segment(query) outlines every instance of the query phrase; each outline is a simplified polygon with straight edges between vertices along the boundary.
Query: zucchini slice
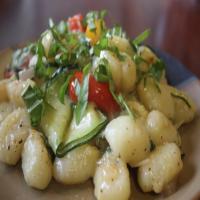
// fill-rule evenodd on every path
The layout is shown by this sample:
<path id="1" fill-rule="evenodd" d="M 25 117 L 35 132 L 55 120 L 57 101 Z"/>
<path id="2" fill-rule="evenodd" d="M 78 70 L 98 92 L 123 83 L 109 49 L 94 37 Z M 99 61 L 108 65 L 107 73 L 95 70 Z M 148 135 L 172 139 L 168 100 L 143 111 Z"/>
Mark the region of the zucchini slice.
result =
<path id="1" fill-rule="evenodd" d="M 44 112 L 41 121 L 41 128 L 44 133 L 48 139 L 48 141 L 54 153 L 56 153 L 57 148 L 59 144 L 63 141 L 64 135 L 70 124 L 71 119 L 72 115 L 72 111 L 70 103 L 70 101 L 65 96 L 64 104 L 61 103 L 58 97 L 58 90 L 60 83 L 61 85 L 60 81 L 58 81 L 50 87 L 47 91 L 45 99 L 47 103 L 45 105 Z"/>
<path id="2" fill-rule="evenodd" d="M 70 151 L 75 148 L 88 142 L 96 136 L 104 128 L 107 123 L 107 119 L 101 112 L 96 110 L 92 104 L 89 104 L 86 110 L 86 112 L 82 119 L 78 125 L 77 126 L 76 121 L 74 115 L 73 118 L 69 128 L 65 137 L 64 142 L 59 145 L 56 152 L 57 157 L 62 157 Z"/>

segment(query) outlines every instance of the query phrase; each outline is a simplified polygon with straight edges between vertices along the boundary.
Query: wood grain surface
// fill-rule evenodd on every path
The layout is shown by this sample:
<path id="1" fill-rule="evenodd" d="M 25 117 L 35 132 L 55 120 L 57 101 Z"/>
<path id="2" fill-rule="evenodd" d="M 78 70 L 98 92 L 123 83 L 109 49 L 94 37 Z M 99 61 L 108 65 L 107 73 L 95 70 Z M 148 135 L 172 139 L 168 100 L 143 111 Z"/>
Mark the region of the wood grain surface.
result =
<path id="1" fill-rule="evenodd" d="M 75 13 L 85 13 L 90 10 L 95 10 L 106 9 L 109 13 L 107 19 L 109 25 L 118 23 L 121 24 L 128 34 L 132 38 L 147 28 L 151 28 L 152 33 L 148 41 L 150 44 L 163 50 L 168 52 L 179 59 L 196 74 L 200 77 L 200 0 L 118 0 L 46 0 L 0 0 L 0 49 L 3 49 L 7 47 L 27 41 L 34 40 L 47 26 L 49 17 L 52 17 L 56 22 Z"/>

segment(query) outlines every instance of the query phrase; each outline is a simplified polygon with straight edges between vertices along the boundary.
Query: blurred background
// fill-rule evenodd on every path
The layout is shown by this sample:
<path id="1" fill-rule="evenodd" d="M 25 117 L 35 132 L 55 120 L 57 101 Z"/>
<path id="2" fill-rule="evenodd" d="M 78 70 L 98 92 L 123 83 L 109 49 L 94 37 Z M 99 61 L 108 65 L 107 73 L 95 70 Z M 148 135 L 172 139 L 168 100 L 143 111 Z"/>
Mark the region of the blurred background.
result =
<path id="1" fill-rule="evenodd" d="M 200 77 L 200 0 L 56 0 L 0 0 L 0 50 L 18 44 L 33 40 L 39 36 L 48 26 L 48 20 L 50 17 L 56 22 L 69 16 L 79 13 L 84 14 L 90 10 L 97 10 L 106 9 L 108 12 L 107 19 L 108 25 L 121 24 L 131 38 L 134 38 L 138 34 L 148 28 L 152 30 L 148 43 L 149 44 L 162 50 L 167 52 L 176 57 L 192 71 Z"/>

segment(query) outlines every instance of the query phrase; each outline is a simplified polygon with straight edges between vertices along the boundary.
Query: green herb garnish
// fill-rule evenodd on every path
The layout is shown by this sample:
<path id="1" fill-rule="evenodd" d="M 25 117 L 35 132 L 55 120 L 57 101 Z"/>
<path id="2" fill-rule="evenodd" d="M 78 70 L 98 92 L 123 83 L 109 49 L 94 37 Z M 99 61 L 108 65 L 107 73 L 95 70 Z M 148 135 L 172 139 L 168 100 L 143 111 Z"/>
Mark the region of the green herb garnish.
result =
<path id="1" fill-rule="evenodd" d="M 181 100 L 186 104 L 188 108 L 191 108 L 191 106 L 187 99 L 182 95 L 171 93 L 171 96 L 175 98 L 177 98 Z"/>
<path id="2" fill-rule="evenodd" d="M 77 84 L 76 88 L 76 92 L 78 99 L 77 105 L 75 107 L 75 115 L 76 123 L 79 124 L 81 120 L 85 113 L 86 107 L 87 109 L 88 99 L 89 82 L 89 71 L 91 67 L 91 64 L 89 64 L 85 66 L 83 70 L 83 75 L 84 75 L 82 83 L 80 87 L 78 85 L 80 84 Z M 77 90 L 78 87 L 78 92 Z"/>
<path id="3" fill-rule="evenodd" d="M 31 124 L 34 127 L 38 126 L 40 123 L 44 107 L 43 93 L 42 92 L 38 87 L 29 85 L 23 93 L 22 96 L 27 107 L 28 113 L 30 114 Z"/>
<path id="4" fill-rule="evenodd" d="M 139 35 L 133 40 L 131 44 L 133 45 L 134 50 L 139 48 L 137 47 L 140 45 L 149 37 L 150 33 L 150 29 L 148 29 L 146 30 Z"/>

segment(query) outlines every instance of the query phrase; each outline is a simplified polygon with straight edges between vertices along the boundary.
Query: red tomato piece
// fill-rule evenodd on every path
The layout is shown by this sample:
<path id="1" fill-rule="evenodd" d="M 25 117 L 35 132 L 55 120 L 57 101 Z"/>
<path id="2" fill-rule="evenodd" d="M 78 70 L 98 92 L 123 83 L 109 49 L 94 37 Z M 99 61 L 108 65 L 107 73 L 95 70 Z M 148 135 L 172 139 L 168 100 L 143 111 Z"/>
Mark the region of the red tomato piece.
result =
<path id="1" fill-rule="evenodd" d="M 84 32 L 84 29 L 82 24 L 83 18 L 84 17 L 80 14 L 77 14 L 72 17 L 69 17 L 68 20 L 68 24 L 70 31 L 75 31 L 75 32 L 77 31 Z"/>
<path id="2" fill-rule="evenodd" d="M 102 111 L 110 116 L 120 111 L 120 107 L 119 106 L 115 100 L 110 92 L 108 83 L 104 83 L 96 81 L 96 79 L 91 75 L 90 74 L 89 81 L 89 88 L 88 101 L 91 102 L 95 103 L 98 108 Z M 74 76 L 71 80 L 69 87 L 69 95 L 71 100 L 75 103 L 77 102 L 77 97 L 75 93 L 75 79 L 78 79 L 78 82 L 81 84 L 83 77 L 83 73 L 81 72 L 75 72 Z"/>

